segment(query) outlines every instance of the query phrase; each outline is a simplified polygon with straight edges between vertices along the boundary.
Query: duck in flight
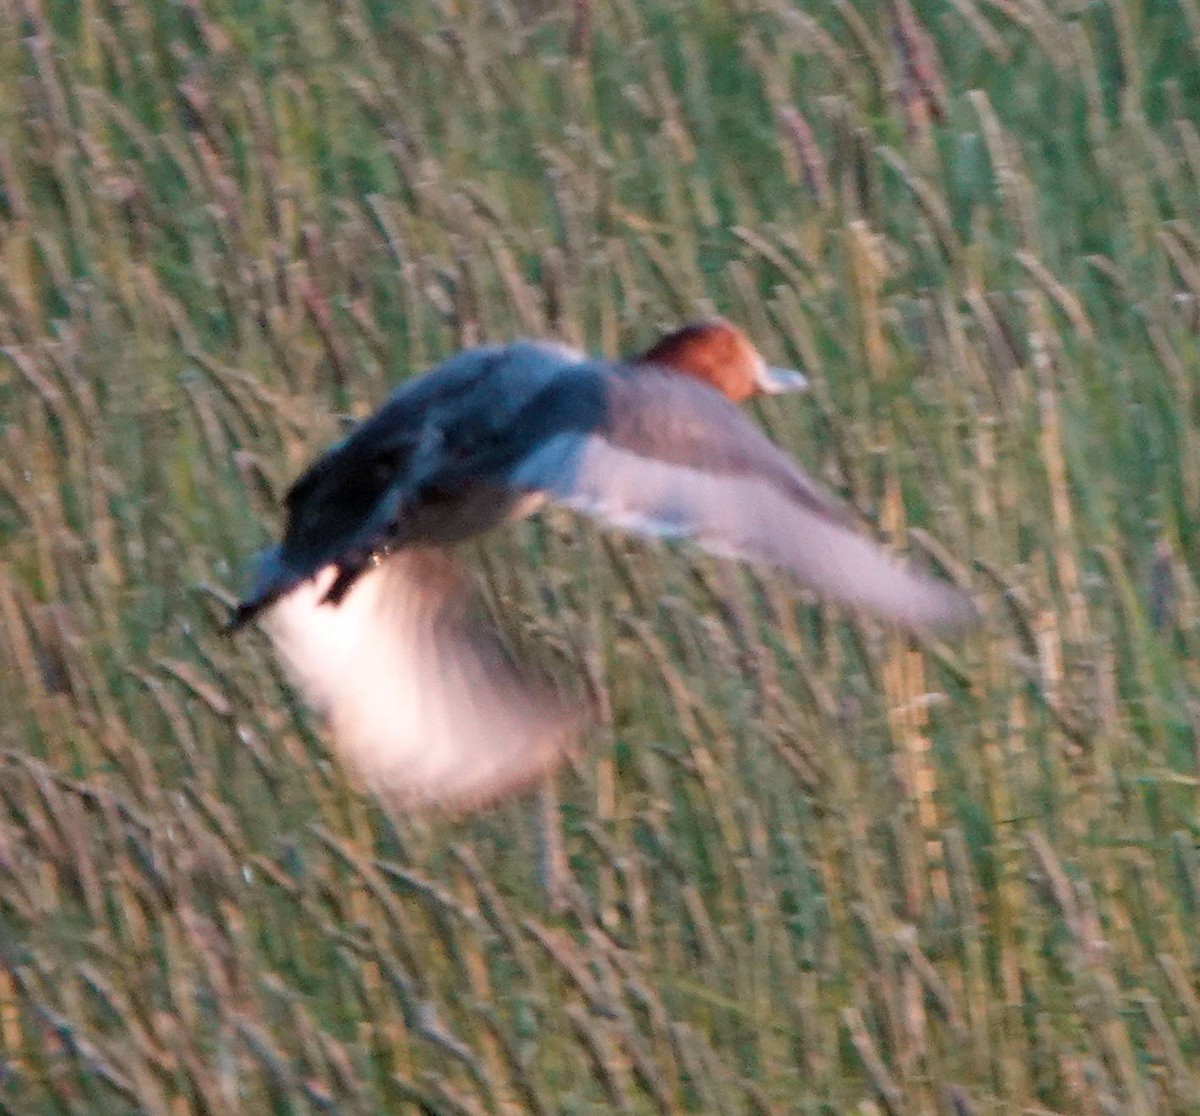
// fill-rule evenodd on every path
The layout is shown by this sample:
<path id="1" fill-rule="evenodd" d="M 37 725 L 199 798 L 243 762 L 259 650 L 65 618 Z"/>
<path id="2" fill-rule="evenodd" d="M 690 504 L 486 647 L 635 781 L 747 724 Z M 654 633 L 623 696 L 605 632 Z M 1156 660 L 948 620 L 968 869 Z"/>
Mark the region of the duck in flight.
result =
<path id="1" fill-rule="evenodd" d="M 258 617 L 303 697 L 326 719 L 336 748 L 367 786 L 394 801 L 462 812 L 538 781 L 572 747 L 583 729 L 578 706 L 547 678 L 514 659 L 499 634 L 472 609 L 472 582 L 449 549 L 453 544 L 531 512 L 548 500 L 628 531 L 689 540 L 710 552 L 789 572 L 821 595 L 912 629 L 949 630 L 966 626 L 975 610 L 964 592 L 900 564 L 858 529 L 853 516 L 814 482 L 734 406 L 757 394 L 804 390 L 802 374 L 769 367 L 743 333 L 722 319 L 686 325 L 635 359 L 610 363 L 552 343 L 526 341 L 463 351 L 397 389 L 378 411 L 314 461 L 287 494 L 284 539 L 259 555 L 254 584 L 233 615 L 231 629 Z"/>

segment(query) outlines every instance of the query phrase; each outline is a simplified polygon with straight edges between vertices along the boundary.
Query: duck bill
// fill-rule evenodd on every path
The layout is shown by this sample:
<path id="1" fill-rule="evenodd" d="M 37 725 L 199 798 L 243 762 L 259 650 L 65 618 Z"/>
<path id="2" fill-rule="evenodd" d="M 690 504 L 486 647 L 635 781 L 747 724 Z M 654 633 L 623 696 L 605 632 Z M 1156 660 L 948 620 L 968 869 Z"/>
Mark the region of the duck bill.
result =
<path id="1" fill-rule="evenodd" d="M 807 377 L 798 371 L 770 366 L 764 364 L 756 377 L 756 385 L 761 393 L 772 395 L 806 392 L 810 385 Z"/>
<path id="2" fill-rule="evenodd" d="M 231 634 L 243 627 L 282 596 L 306 578 L 287 565 L 282 556 L 281 547 L 277 546 L 265 549 L 257 556 L 252 586 L 233 611 L 225 630 Z"/>

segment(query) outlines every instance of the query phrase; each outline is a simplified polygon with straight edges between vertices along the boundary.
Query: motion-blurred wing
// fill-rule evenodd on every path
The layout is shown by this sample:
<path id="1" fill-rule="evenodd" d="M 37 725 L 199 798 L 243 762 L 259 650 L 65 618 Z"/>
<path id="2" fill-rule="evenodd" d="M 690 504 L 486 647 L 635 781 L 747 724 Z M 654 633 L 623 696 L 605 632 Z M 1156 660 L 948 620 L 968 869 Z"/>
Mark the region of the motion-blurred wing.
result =
<path id="1" fill-rule="evenodd" d="M 370 789 L 401 803 L 465 811 L 535 781 L 562 757 L 579 735 L 579 713 L 572 703 L 547 679 L 515 662 L 495 631 L 470 614 L 471 586 L 458 564 L 443 552 L 415 549 L 391 554 L 357 579 L 338 605 L 322 602 L 337 573 L 332 565 L 282 596 L 262 614 L 262 623 L 303 696 L 328 722 L 337 750 Z"/>
<path id="2" fill-rule="evenodd" d="M 849 515 L 722 396 L 704 386 L 674 375 L 643 368 L 613 374 L 603 421 L 586 432 L 552 438 L 513 469 L 510 483 L 544 491 L 557 502 L 630 531 L 691 539 L 712 552 L 787 569 L 824 596 L 914 628 L 953 628 L 968 623 L 975 613 L 969 597 L 952 587 L 904 567 L 858 530 Z"/>

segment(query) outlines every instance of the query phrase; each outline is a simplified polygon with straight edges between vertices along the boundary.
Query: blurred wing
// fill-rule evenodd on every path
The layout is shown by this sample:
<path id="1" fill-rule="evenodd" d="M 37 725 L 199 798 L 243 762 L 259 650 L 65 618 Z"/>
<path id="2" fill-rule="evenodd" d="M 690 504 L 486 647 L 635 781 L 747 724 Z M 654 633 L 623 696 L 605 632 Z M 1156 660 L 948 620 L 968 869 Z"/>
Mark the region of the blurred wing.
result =
<path id="1" fill-rule="evenodd" d="M 643 369 L 614 375 L 605 420 L 583 435 L 553 438 L 513 469 L 511 483 L 544 491 L 555 501 L 629 531 L 690 539 L 711 552 L 787 569 L 823 596 L 914 628 L 954 628 L 967 624 L 975 614 L 969 598 L 956 589 L 905 567 L 857 530 L 848 514 L 720 394 L 680 376 Z"/>
<path id="2" fill-rule="evenodd" d="M 579 712 L 549 680 L 514 662 L 497 633 L 469 613 L 472 586 L 457 563 L 445 553 L 428 550 L 405 550 L 389 556 L 357 579 L 339 604 L 321 603 L 337 574 L 332 565 L 284 595 L 263 613 L 262 622 L 304 698 L 327 719 L 337 750 L 369 788 L 403 804 L 436 806 L 452 810 L 471 809 L 534 781 L 564 756 L 579 734 Z"/>

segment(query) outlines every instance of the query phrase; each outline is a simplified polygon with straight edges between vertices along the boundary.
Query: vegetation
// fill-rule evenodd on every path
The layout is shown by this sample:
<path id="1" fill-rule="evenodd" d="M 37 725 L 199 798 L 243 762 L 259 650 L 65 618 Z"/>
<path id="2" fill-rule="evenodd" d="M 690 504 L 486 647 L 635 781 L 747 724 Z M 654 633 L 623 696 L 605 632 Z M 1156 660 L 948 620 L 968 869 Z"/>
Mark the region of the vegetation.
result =
<path id="1" fill-rule="evenodd" d="M 812 0 L 392 4 L 381 0 L 8 0 L 0 6 L 0 1015 L 0 1111 L 16 1113 L 595 1113 L 1192 1113 L 1200 1109 L 1200 444 L 1200 8 L 1195 0 Z M 814 394 L 757 408 L 771 434 L 920 560 L 975 588 L 986 616 L 978 631 L 951 646 L 915 642 L 816 605 L 788 583 L 553 516 L 501 533 L 468 555 L 515 639 L 554 647 L 557 670 L 587 678 L 605 715 L 558 789 L 572 884 L 564 910 L 547 910 L 529 801 L 466 821 L 398 816 L 350 787 L 256 634 L 229 641 L 220 629 L 249 557 L 278 523 L 277 496 L 312 453 L 401 379 L 465 344 L 520 335 L 555 336 L 610 355 L 634 351 L 682 319 L 717 310 L 743 324 L 772 360 L 809 371 Z"/>

